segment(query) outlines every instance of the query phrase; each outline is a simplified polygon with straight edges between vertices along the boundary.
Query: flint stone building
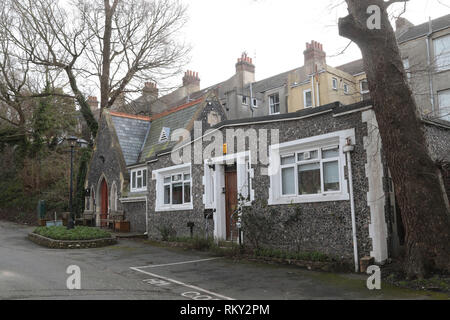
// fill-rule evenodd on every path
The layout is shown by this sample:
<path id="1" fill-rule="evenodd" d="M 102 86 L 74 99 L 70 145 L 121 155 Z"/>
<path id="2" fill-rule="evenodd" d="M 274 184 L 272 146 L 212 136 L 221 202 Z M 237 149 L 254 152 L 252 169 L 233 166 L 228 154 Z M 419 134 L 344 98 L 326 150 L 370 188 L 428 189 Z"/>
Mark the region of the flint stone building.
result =
<path id="1" fill-rule="evenodd" d="M 256 239 L 260 246 L 300 252 L 319 252 L 350 261 L 355 257 L 372 256 L 380 264 L 398 253 L 404 241 L 404 232 L 394 195 L 394 189 L 386 163 L 374 113 L 369 100 L 346 106 L 335 103 L 291 113 L 235 120 L 227 120 L 219 101 L 210 97 L 181 106 L 165 114 L 147 119 L 108 111 L 102 122 L 86 185 L 93 192 L 86 200 L 99 219 L 111 209 L 124 210 L 126 219 L 130 221 L 132 230 L 144 233 L 150 238 L 159 239 L 169 236 L 186 237 L 192 235 L 209 236 L 219 240 L 237 239 L 235 210 L 242 206 L 244 214 L 259 219 L 254 225 L 243 216 L 243 243 L 254 246 Z M 449 143 L 450 127 L 448 122 L 427 120 L 424 125 L 431 155 L 435 161 L 450 161 Z M 192 159 L 215 141 L 221 148 L 215 148 L 211 155 L 197 164 Z M 179 137 L 169 138 L 177 128 L 186 128 L 196 140 L 186 140 L 180 144 Z M 202 122 L 201 140 L 194 134 L 193 120 Z M 227 130 L 234 130 L 237 139 L 232 143 L 226 140 Z M 355 220 L 357 253 L 353 245 L 352 216 Z M 172 159 L 180 158 L 188 161 L 174 163 Z M 262 143 L 265 134 L 268 139 L 267 146 Z M 106 183 L 108 193 L 101 190 Z M 239 139 L 244 142 L 239 150 Z M 211 219 L 205 218 L 205 214 L 211 214 Z M 131 131 L 125 133 L 127 125 Z"/>

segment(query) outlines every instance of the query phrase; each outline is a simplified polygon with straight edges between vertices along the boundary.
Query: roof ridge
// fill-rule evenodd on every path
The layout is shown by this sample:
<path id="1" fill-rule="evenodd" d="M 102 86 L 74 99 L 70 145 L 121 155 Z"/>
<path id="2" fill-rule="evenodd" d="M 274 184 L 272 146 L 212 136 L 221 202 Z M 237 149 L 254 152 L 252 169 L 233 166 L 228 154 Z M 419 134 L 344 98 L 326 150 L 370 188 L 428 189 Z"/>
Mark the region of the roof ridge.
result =
<path id="1" fill-rule="evenodd" d="M 197 104 L 203 101 L 204 100 L 204 96 L 200 98 L 195 100 L 172 108 L 168 110 L 162 112 L 158 114 L 151 116 L 151 120 L 155 120 L 163 117 L 176 112 Z"/>
<path id="2" fill-rule="evenodd" d="M 108 111 L 111 116 L 113 116 L 138 120 L 150 121 L 151 119 L 151 117 L 139 115 L 134 115 L 122 112 L 112 111 Z"/>

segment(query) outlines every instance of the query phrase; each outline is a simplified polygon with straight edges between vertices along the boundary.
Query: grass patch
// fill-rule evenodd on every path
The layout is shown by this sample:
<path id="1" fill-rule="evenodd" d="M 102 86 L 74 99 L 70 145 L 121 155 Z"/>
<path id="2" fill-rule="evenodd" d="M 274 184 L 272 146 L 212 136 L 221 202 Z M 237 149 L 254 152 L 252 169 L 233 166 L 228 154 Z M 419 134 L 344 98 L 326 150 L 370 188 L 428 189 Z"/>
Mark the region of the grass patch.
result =
<path id="1" fill-rule="evenodd" d="M 111 234 L 108 232 L 100 229 L 82 226 L 77 226 L 73 229 L 68 230 L 65 226 L 52 226 L 50 227 L 39 227 L 34 230 L 34 233 L 49 238 L 56 240 L 90 240 L 110 238 Z"/>

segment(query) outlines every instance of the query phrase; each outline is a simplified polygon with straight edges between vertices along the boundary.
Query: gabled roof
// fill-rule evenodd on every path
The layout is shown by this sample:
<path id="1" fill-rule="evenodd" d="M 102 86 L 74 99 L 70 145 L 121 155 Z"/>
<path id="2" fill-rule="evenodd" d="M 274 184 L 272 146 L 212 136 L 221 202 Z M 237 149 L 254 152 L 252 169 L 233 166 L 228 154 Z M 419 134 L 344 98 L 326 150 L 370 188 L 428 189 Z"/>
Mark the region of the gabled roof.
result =
<path id="1" fill-rule="evenodd" d="M 410 28 L 408 30 L 398 37 L 397 42 L 401 43 L 425 36 L 429 33 L 429 21 L 424 23 Z M 446 28 L 450 28 L 450 14 L 443 16 L 438 18 L 431 21 L 432 27 L 432 32 L 436 32 Z"/>
<path id="2" fill-rule="evenodd" d="M 190 131 L 191 127 L 201 111 L 203 110 L 205 98 L 203 97 L 194 101 L 178 106 L 160 114 L 151 117 L 151 126 L 140 156 L 136 163 L 144 162 L 145 160 L 154 156 L 158 153 L 168 150 L 170 150 L 178 143 L 170 141 L 170 136 L 168 141 L 160 143 L 160 138 L 163 128 L 169 129 L 172 135 L 175 130 L 183 128 Z"/>
<path id="3" fill-rule="evenodd" d="M 364 72 L 364 68 L 363 61 L 362 59 L 359 59 L 337 67 L 335 68 L 350 74 L 353 75 L 355 75 Z"/>
<path id="4" fill-rule="evenodd" d="M 151 126 L 149 117 L 139 116 L 116 112 L 108 111 L 111 118 L 124 158 L 126 165 L 130 165 L 135 164 L 138 160 L 141 150 L 146 138 L 146 136 Z"/>

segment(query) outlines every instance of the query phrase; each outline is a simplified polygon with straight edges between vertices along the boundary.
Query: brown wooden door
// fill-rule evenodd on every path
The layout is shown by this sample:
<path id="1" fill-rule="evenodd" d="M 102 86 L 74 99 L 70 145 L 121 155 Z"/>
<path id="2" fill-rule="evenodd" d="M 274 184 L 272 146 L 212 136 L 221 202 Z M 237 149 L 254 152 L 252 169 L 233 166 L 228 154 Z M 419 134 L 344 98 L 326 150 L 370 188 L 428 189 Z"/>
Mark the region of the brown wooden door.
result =
<path id="1" fill-rule="evenodd" d="M 100 192 L 101 198 L 101 209 L 100 213 L 101 225 L 102 227 L 106 226 L 106 222 L 108 211 L 108 188 L 105 180 L 103 179 L 102 183 L 101 184 L 101 194 Z"/>
<path id="2" fill-rule="evenodd" d="M 229 240 L 237 238 L 237 234 L 236 221 L 232 220 L 232 215 L 237 208 L 238 201 L 237 196 L 237 176 L 236 167 L 234 166 L 226 169 L 225 174 L 225 186 L 226 192 L 225 196 L 226 206 L 226 221 L 227 239 Z M 233 231 L 231 235 L 231 230 Z"/>

